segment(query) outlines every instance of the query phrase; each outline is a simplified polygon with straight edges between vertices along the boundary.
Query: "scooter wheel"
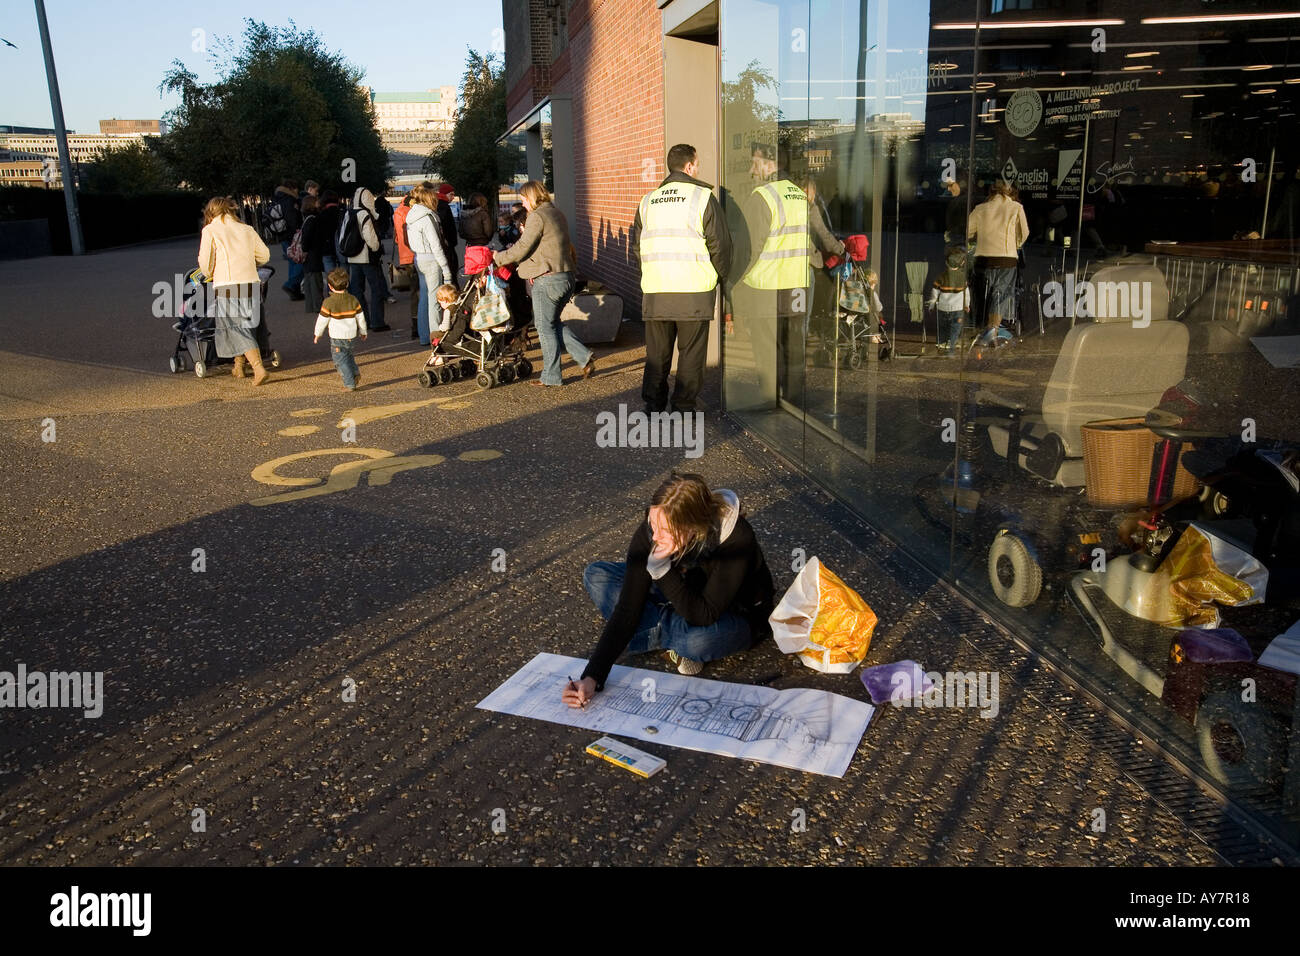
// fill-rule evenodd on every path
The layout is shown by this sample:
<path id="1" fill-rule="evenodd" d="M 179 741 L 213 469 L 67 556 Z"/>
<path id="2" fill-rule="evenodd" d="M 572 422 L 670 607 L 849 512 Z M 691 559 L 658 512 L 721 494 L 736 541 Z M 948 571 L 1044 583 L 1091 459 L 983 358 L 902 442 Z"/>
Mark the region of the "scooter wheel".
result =
<path id="1" fill-rule="evenodd" d="M 199 361 L 194 364 L 194 369 L 195 375 L 199 378 L 204 378 L 207 373 L 207 367 L 205 363 L 201 361 Z"/>
<path id="2" fill-rule="evenodd" d="M 529 378 L 534 373 L 534 367 L 530 361 L 524 358 L 519 364 L 519 377 L 523 379 Z"/>
<path id="3" fill-rule="evenodd" d="M 476 381 L 478 388 L 484 390 L 492 388 L 495 383 L 492 376 L 487 371 L 482 371 L 477 374 Z"/>
<path id="4" fill-rule="evenodd" d="M 276 350 L 272 350 L 270 354 L 269 363 L 272 368 L 281 368 L 281 358 L 280 353 Z"/>
<path id="5" fill-rule="evenodd" d="M 417 381 L 420 386 L 424 388 L 430 388 L 434 383 L 432 377 L 428 371 L 421 371 L 417 377 Z"/>
<path id="6" fill-rule="evenodd" d="M 1239 687 L 1210 691 L 1198 707 L 1195 724 L 1201 756 L 1207 769 L 1214 778 L 1231 787 L 1253 788 L 1262 785 L 1276 787 L 1281 783 L 1285 767 L 1288 741 L 1286 728 L 1260 708 L 1260 704 L 1242 702 Z"/>
<path id="7" fill-rule="evenodd" d="M 183 369 L 180 360 L 175 356 L 170 359 L 169 363 L 170 371 L 173 373 L 178 373 Z"/>
<path id="8" fill-rule="evenodd" d="M 854 350 L 848 354 L 848 364 L 851 369 L 857 370 L 862 367 L 864 360 L 864 353 L 860 350 Z"/>
<path id="9" fill-rule="evenodd" d="M 1039 596 L 1042 584 L 1042 569 L 1026 543 L 1015 533 L 1003 530 L 995 536 L 989 550 L 988 573 L 991 587 L 996 597 L 1003 603 L 1012 607 L 1025 607 L 1031 605 Z"/>

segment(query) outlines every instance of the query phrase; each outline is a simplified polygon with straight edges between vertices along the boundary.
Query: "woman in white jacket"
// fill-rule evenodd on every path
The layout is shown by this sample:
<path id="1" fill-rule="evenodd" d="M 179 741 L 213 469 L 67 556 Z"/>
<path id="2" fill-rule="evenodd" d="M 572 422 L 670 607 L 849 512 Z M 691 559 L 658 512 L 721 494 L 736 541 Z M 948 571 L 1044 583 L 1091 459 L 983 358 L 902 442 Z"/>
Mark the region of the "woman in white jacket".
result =
<path id="1" fill-rule="evenodd" d="M 421 183 L 411 191 L 411 210 L 405 221 L 406 241 L 414 254 L 419 287 L 419 300 L 417 316 L 417 327 L 420 344 L 426 346 L 430 344 L 430 298 L 432 291 L 445 283 L 455 284 L 455 278 L 447 258 L 440 225 L 434 209 L 436 194 L 429 183 Z"/>
<path id="2" fill-rule="evenodd" d="M 233 376 L 243 378 L 245 361 L 253 368 L 253 386 L 261 385 L 267 378 L 253 325 L 260 321 L 261 287 L 257 269 L 269 261 L 269 250 L 255 230 L 239 220 L 237 205 L 231 197 L 215 197 L 206 204 L 198 261 L 199 269 L 213 286 L 215 331 L 214 342 L 219 357 L 234 358 Z"/>
<path id="3" fill-rule="evenodd" d="M 998 179 L 990 188 L 991 193 L 988 199 L 972 211 L 967 226 L 967 239 L 975 238 L 975 275 L 983 280 L 976 285 L 981 294 L 986 323 L 986 330 L 980 340 L 991 341 L 1004 317 L 1015 318 L 1014 292 L 1018 250 L 1028 238 L 1028 223 L 1023 206 L 1012 197 L 1011 186 Z"/>

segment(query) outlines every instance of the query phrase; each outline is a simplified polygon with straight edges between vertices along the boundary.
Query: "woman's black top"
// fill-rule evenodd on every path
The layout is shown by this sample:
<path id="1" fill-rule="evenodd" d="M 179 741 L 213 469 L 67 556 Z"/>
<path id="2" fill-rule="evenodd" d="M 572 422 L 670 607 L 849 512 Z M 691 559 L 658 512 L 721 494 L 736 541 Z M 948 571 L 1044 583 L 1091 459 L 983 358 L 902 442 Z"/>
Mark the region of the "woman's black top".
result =
<path id="1" fill-rule="evenodd" d="M 671 603 L 673 610 L 693 626 L 710 626 L 728 611 L 746 619 L 750 626 L 752 647 L 771 634 L 768 618 L 773 609 L 774 583 L 750 523 L 741 515 L 725 541 L 717 542 L 717 528 L 696 557 L 689 554 L 677 562 L 657 581 L 651 579 L 646 565 L 654 543 L 648 521 L 644 519 L 633 536 L 627 554 L 627 569 L 620 597 L 581 678 L 594 677 L 598 690 L 603 688 L 610 669 L 628 645 L 638 625 L 652 584 L 656 584 Z"/>

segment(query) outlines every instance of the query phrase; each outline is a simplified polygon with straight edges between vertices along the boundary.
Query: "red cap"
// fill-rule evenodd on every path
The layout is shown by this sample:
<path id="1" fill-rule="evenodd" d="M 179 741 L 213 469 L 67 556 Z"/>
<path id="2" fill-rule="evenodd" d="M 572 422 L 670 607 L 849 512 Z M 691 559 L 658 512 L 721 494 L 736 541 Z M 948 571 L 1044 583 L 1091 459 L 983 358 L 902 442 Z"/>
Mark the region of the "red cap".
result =
<path id="1" fill-rule="evenodd" d="M 444 183 L 437 188 L 437 195 L 439 199 L 449 202 L 454 195 L 454 188 L 449 184 Z"/>

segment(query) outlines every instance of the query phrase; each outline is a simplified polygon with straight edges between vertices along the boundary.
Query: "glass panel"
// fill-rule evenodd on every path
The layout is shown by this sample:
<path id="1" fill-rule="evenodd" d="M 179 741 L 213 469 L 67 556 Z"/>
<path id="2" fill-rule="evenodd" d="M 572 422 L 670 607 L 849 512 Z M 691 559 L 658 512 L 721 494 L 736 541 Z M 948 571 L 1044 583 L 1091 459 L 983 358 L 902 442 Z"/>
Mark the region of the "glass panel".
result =
<path id="1" fill-rule="evenodd" d="M 1084 683 L 1284 837 L 1300 846 L 1300 695 L 1295 674 L 1257 662 L 1265 647 L 1300 618 L 1300 428 L 1294 408 L 1300 385 L 1300 163 L 1295 20 L 1261 16 L 1258 4 L 1228 0 L 1198 21 L 1170 23 L 1160 0 L 978 0 L 874 0 L 723 0 L 721 17 L 723 200 L 738 252 L 728 284 L 735 331 L 724 339 L 724 397 L 729 410 Z M 866 236 L 867 252 L 840 277 L 821 267 L 818 220 L 837 237 Z M 809 255 L 803 282 L 782 264 Z M 1219 605 L 1203 600 L 1213 579 L 1221 588 Z M 1234 633 L 1191 633 L 1218 624 Z"/>

